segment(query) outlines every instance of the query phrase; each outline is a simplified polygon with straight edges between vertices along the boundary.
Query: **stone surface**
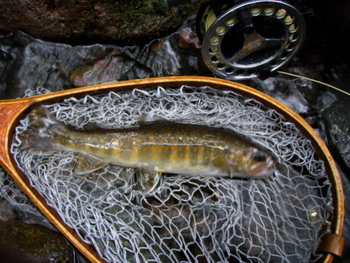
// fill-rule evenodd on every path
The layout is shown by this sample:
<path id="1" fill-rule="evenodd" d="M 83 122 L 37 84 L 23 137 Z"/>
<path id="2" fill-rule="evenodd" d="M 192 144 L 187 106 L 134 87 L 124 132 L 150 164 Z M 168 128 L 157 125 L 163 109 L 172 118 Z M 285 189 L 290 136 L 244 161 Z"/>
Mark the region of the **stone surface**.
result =
<path id="1" fill-rule="evenodd" d="M 35 90 L 40 87 L 52 92 L 76 87 L 123 80 L 176 75 L 197 75 L 210 74 L 201 57 L 201 50 L 194 29 L 194 18 L 189 18 L 181 28 L 168 36 L 154 40 L 142 46 L 120 46 L 108 44 L 104 45 L 99 44 L 74 46 L 69 44 L 53 43 L 35 39 L 23 33 L 19 32 L 10 37 L 0 39 L 0 52 L 7 58 L 3 60 L 4 69 L 0 73 L 0 94 L 1 98 L 10 98 L 23 97 L 26 90 Z"/>
<path id="2" fill-rule="evenodd" d="M 176 30 L 188 16 L 197 12 L 197 7 L 192 5 L 184 5 L 170 10 L 166 10 L 163 0 L 93 0 L 68 1 L 62 0 L 1 0 L 0 5 L 0 34 L 5 34 L 19 29 L 36 38 L 49 41 L 62 42 L 74 44 L 86 43 L 109 43 L 126 44 L 143 43 Z"/>
<path id="3" fill-rule="evenodd" d="M 11 204 L 4 198 L 3 198 L 0 193 L 0 220 L 12 220 L 16 219 L 17 215 L 17 213 Z M 0 172 L 1 174 L 1 169 Z"/>
<path id="4" fill-rule="evenodd" d="M 4 11 L 0 13 L 0 33 L 8 33 L 19 28 L 37 38 L 59 42 L 87 44 L 106 42 L 121 44 L 125 42 L 132 43 L 145 43 L 152 39 L 157 38 L 165 32 L 170 32 L 184 21 L 187 16 L 188 12 L 184 7 L 172 10 L 173 14 L 167 17 L 160 6 L 151 11 L 159 16 L 145 23 L 147 6 L 137 6 L 148 2 L 159 3 L 163 1 L 107 1 L 98 0 L 94 1 L 32 0 L 1 0 L 0 7 Z M 96 46 L 83 48 L 79 47 L 59 45 L 54 48 L 45 50 L 42 46 L 46 44 L 36 40 L 26 41 L 23 37 L 23 41 L 15 42 L 7 48 L 0 48 L 0 92 L 7 87 L 13 90 L 18 89 L 21 85 L 34 88 L 40 85 L 52 90 L 89 84 L 88 79 L 83 77 L 84 73 L 105 65 L 104 62 L 113 61 L 122 55 L 115 52 L 115 48 Z M 304 0 L 306 4 L 312 9 L 310 14 L 305 16 L 307 23 L 307 41 L 298 56 L 296 64 L 319 70 L 323 77 L 312 76 L 349 91 L 349 72 L 348 68 L 349 48 L 350 43 L 342 36 L 348 34 L 350 25 L 349 5 L 347 0 Z M 350 121 L 348 110 L 350 101 L 344 95 L 339 95 L 335 104 L 332 96 L 326 96 L 320 108 L 313 104 L 317 100 L 322 88 L 318 87 L 310 89 L 299 81 L 295 80 L 298 89 L 287 89 L 288 93 L 282 94 L 292 106 L 302 114 L 320 117 L 320 122 L 325 123 L 325 135 L 337 162 L 346 164 L 349 160 L 349 142 L 350 134 L 349 125 Z M 198 52 L 196 41 L 190 42 L 192 35 L 187 35 L 187 30 L 180 40 L 186 40 L 193 44 L 181 43 L 181 53 L 187 54 Z M 162 41 L 155 41 L 150 48 L 144 49 L 145 53 L 160 57 L 164 48 Z M 342 175 L 347 198 L 347 208 L 349 208 L 349 173 Z M 350 218 L 347 211 L 344 234 L 349 240 Z M 34 71 L 44 82 L 32 82 L 31 77 Z M 344 262 L 349 262 L 350 258 L 348 241 Z M 137 11 L 130 12 L 128 6 L 134 6 Z M 278 95 L 283 91 L 278 85 L 276 91 Z M 26 80 L 28 85 L 13 80 Z M 42 60 L 36 61 L 32 58 L 36 55 Z M 188 53 L 184 51 L 188 46 L 192 46 Z M 310 102 L 312 106 L 303 111 L 304 106 L 310 106 Z M 37 67 L 41 61 L 45 66 Z M 39 70 L 25 71 L 24 68 Z M 194 72 L 203 73 L 201 68 Z M 299 88 L 305 86 L 306 92 Z M 23 61 L 27 61 L 25 65 L 20 65 Z M 333 90 L 331 94 L 339 94 Z M 17 214 L 9 214 L 10 218 Z M 138 49 L 134 54 L 141 53 Z M 322 108 L 328 103 L 327 109 Z M 76 70 L 75 75 L 69 75 Z M 296 98 L 300 103 L 295 104 Z M 170 21 L 177 17 L 177 21 Z M 75 57 L 70 54 L 76 53 Z M 8 74 L 9 69 L 13 70 Z M 285 96 L 289 94 L 294 96 Z"/>
<path id="5" fill-rule="evenodd" d="M 26 224 L 20 221 L 0 221 L 0 261 L 3 262 L 49 263 L 47 262 L 58 263 L 64 263 L 73 262 L 73 256 L 72 249 L 68 244 L 64 237 L 60 234 L 40 225 L 36 225 Z"/>
<path id="6" fill-rule="evenodd" d="M 350 117 L 349 113 L 346 109 L 350 106 L 350 97 L 344 97 L 343 98 L 338 98 L 336 102 L 331 105 L 328 109 L 323 112 L 322 116 L 325 122 L 326 126 L 326 130 L 328 133 L 328 137 L 331 147 L 333 147 L 335 151 L 350 172 Z"/>
<path id="7" fill-rule="evenodd" d="M 48 41 L 61 42 L 73 44 L 104 43 L 126 44 L 145 43 L 155 38 L 166 35 L 176 30 L 189 15 L 197 13 L 198 6 L 189 4 L 179 6 L 170 10 L 166 9 L 163 0 L 84 0 L 76 1 L 54 0 L 1 0 L 0 5 L 0 34 L 6 34 L 19 29 L 34 37 Z M 303 13 L 307 13 L 306 18 L 317 26 L 318 30 L 308 31 L 308 38 L 312 34 L 312 38 L 328 38 L 331 43 L 336 35 L 346 35 L 350 28 L 350 19 L 349 15 L 350 7 L 347 0 L 292 0 L 291 2 L 301 8 Z M 350 43 L 346 37 L 336 45 L 344 47 Z M 321 43 L 313 48 L 320 50 L 326 45 Z"/>

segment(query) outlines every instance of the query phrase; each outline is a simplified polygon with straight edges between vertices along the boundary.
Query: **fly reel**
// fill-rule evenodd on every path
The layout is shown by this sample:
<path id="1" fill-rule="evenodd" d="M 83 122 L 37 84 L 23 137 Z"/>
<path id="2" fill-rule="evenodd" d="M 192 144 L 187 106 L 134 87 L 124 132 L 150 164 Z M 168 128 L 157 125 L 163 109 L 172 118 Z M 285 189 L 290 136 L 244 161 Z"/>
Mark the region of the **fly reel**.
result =
<path id="1" fill-rule="evenodd" d="M 197 15 L 197 34 L 202 43 L 202 56 L 205 63 L 210 70 L 216 75 L 223 78 L 233 80 L 245 79 L 257 77 L 263 78 L 268 76 L 271 72 L 276 70 L 289 62 L 299 49 L 305 37 L 305 33 L 306 29 L 304 19 L 298 10 L 291 5 L 283 1 L 259 0 L 252 0 L 246 1 L 238 0 L 210 1 L 192 0 L 191 3 L 203 3 Z M 167 6 L 172 6 L 177 2 L 168 0 Z"/>

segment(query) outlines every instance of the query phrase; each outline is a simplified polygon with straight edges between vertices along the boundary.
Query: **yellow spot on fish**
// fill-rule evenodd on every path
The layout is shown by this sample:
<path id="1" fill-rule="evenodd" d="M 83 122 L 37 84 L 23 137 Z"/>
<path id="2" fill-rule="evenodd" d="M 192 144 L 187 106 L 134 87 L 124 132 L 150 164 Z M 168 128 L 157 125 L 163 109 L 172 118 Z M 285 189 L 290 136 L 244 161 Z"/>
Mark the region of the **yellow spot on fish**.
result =
<path id="1" fill-rule="evenodd" d="M 189 155 L 185 155 L 184 157 L 185 159 L 189 159 Z"/>
<path id="2" fill-rule="evenodd" d="M 142 151 L 145 152 L 148 150 L 145 148 L 143 148 Z"/>
<path id="3" fill-rule="evenodd" d="M 133 151 L 138 151 L 138 147 L 133 147 Z"/>
<path id="4" fill-rule="evenodd" d="M 153 151 L 157 148 L 155 146 L 151 146 L 150 150 L 151 149 Z"/>
<path id="5" fill-rule="evenodd" d="M 163 150 L 160 148 L 158 150 L 159 153 L 162 153 Z"/>
<path id="6" fill-rule="evenodd" d="M 164 153 L 163 158 L 166 159 L 167 157 L 166 153 L 165 155 Z"/>
<path id="7" fill-rule="evenodd" d="M 179 159 L 179 156 L 175 156 L 174 159 L 177 159 L 175 160 Z"/>
<path id="8" fill-rule="evenodd" d="M 178 148 L 179 151 L 182 151 L 183 149 L 180 145 Z"/>
<path id="9" fill-rule="evenodd" d="M 153 159 L 157 159 L 157 155 L 153 155 Z"/>
<path id="10" fill-rule="evenodd" d="M 185 148 L 186 150 L 190 150 L 190 146 L 186 146 Z"/>
<path id="11" fill-rule="evenodd" d="M 198 151 L 198 148 L 194 148 L 193 151 L 196 152 Z"/>
<path id="12" fill-rule="evenodd" d="M 131 147 L 129 145 L 125 145 L 124 147 L 125 149 L 129 149 Z"/>
<path id="13" fill-rule="evenodd" d="M 169 147 L 173 150 L 175 149 L 175 146 L 173 146 Z"/>
<path id="14" fill-rule="evenodd" d="M 124 155 L 124 152 L 120 151 L 122 152 L 119 152 L 120 155 Z"/>

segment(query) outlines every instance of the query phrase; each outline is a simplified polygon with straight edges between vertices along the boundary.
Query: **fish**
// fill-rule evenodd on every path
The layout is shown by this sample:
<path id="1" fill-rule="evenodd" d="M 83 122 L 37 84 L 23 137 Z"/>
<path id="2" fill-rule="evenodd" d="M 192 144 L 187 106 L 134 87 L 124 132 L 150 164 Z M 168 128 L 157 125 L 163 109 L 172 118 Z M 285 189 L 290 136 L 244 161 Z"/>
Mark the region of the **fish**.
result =
<path id="1" fill-rule="evenodd" d="M 51 150 L 67 150 L 79 153 L 79 157 L 74 169 L 74 173 L 79 176 L 83 176 L 107 165 L 114 165 L 131 168 L 141 172 L 143 192 L 152 193 L 156 189 L 162 174 L 180 174 L 194 176 L 207 176 L 237 178 L 265 179 L 272 175 L 275 165 L 275 158 L 265 149 L 231 130 L 203 125 L 178 123 L 167 121 L 161 121 L 153 123 L 145 123 L 136 127 L 115 129 L 78 130 L 64 124 L 52 116 L 45 107 L 41 106 L 32 110 L 29 114 L 29 122 L 28 129 L 20 134 L 22 142 L 21 150 L 26 150 L 35 148 L 46 151 Z"/>

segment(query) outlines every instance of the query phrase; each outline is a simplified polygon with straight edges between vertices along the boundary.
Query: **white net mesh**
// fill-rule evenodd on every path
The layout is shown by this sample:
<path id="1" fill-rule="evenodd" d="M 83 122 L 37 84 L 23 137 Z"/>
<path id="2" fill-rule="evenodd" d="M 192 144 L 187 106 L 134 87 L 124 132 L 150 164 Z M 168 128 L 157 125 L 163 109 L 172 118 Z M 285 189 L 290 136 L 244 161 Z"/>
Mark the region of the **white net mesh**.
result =
<path id="1" fill-rule="evenodd" d="M 20 215 L 15 215 L 25 221 L 39 223 L 51 228 L 54 228 L 50 223 L 40 212 L 10 176 L 10 175 L 4 172 L 0 166 L 0 203 L 2 199 L 7 201 L 9 205 L 5 209 L 9 209 L 13 210 L 12 213 L 15 212 L 20 213 Z M 4 213 L 0 213 L 0 220 L 5 220 L 14 219 L 9 217 L 6 211 L 1 211 Z"/>
<path id="2" fill-rule="evenodd" d="M 179 175 L 163 175 L 164 179 L 153 196 L 132 195 L 133 184 L 129 183 L 134 171 L 129 168 L 110 165 L 91 173 L 85 178 L 75 176 L 72 171 L 77 158 L 77 153 L 60 151 L 52 152 L 24 151 L 20 149 L 21 142 L 19 135 L 28 128 L 28 116 L 17 127 L 11 150 L 19 166 L 28 177 L 33 185 L 68 224 L 108 262 L 302 262 L 315 261 L 319 256 L 314 253 L 319 237 L 328 231 L 332 210 L 331 187 L 323 162 L 315 152 L 310 140 L 302 135 L 293 123 L 288 122 L 282 115 L 254 100 L 228 91 L 221 91 L 206 87 L 192 87 L 184 86 L 180 88 L 160 87 L 154 89 L 113 92 L 79 98 L 70 98 L 58 103 L 45 106 L 57 119 L 78 129 L 101 128 L 105 129 L 137 126 L 139 121 L 149 116 L 177 122 L 222 127 L 240 133 L 273 152 L 278 158 L 278 164 L 274 176 L 265 180 L 247 180 Z"/>

